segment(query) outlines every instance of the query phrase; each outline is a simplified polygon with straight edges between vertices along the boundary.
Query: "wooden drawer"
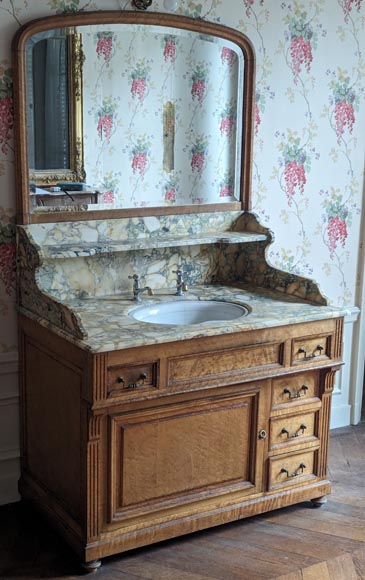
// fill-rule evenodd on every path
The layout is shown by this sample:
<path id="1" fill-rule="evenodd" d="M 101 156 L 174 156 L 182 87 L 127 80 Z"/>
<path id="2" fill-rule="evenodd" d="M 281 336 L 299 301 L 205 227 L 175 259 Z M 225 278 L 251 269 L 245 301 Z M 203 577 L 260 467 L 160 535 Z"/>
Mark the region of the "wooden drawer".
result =
<path id="1" fill-rule="evenodd" d="M 298 453 L 290 454 L 285 454 L 269 458 L 269 478 L 268 487 L 270 491 L 278 488 L 302 484 L 308 480 L 316 478 L 315 470 L 317 450 L 302 451 Z"/>
<path id="2" fill-rule="evenodd" d="M 318 434 L 319 414 L 320 408 L 317 404 L 317 409 L 311 409 L 310 411 L 298 414 L 285 414 L 270 419 L 270 430 L 269 449 L 276 452 L 282 452 L 287 448 L 299 445 L 314 445 L 318 446 L 319 443 Z"/>
<path id="3" fill-rule="evenodd" d="M 318 371 L 306 371 L 308 372 L 298 373 L 294 375 L 290 375 L 280 378 L 273 379 L 272 400 L 272 405 L 273 409 L 281 407 L 284 405 L 293 406 L 299 403 L 301 404 L 311 399 L 319 397 L 319 375 Z"/>
<path id="4" fill-rule="evenodd" d="M 177 387 L 189 385 L 235 384 L 240 377 L 260 371 L 279 368 L 283 365 L 284 342 L 278 342 L 268 343 L 251 345 L 243 347 L 171 358 L 168 359 L 168 375 L 167 382 L 169 387 Z"/>
<path id="5" fill-rule="evenodd" d="M 158 388 L 158 361 L 143 364 L 123 366 L 114 366 L 108 368 L 108 389 L 107 394 L 108 398 L 123 396 L 129 396 L 137 392 L 147 392 Z"/>
<path id="6" fill-rule="evenodd" d="M 322 362 L 331 358 L 331 342 L 332 334 L 324 334 L 316 336 L 307 336 L 293 339 L 292 343 L 291 360 L 291 364 L 294 365 L 310 362 Z"/>

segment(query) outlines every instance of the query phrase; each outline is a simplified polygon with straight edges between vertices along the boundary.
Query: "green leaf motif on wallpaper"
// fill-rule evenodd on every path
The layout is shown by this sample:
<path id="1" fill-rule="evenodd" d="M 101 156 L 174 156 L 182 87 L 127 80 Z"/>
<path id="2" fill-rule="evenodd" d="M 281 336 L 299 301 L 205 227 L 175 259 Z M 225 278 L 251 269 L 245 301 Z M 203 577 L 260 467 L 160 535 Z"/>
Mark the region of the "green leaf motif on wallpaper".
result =
<path id="1" fill-rule="evenodd" d="M 184 15 L 193 18 L 201 18 L 202 16 L 202 4 L 198 4 L 194 2 L 188 0 L 187 4 L 187 8 L 183 11 Z"/>
<path id="2" fill-rule="evenodd" d="M 80 6 L 80 0 L 49 0 L 47 4 L 52 9 L 56 10 L 57 13 L 71 13 L 83 11 L 88 9 L 90 10 L 93 8 L 97 9 L 90 0 L 86 2 Z"/>

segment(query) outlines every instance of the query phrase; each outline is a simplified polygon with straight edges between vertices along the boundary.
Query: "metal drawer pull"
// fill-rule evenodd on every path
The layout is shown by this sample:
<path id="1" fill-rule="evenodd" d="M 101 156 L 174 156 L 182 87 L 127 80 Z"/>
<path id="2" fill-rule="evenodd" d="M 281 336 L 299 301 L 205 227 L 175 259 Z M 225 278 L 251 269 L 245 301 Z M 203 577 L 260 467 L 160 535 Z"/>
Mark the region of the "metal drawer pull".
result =
<path id="1" fill-rule="evenodd" d="M 283 428 L 281 432 L 283 434 L 287 434 L 287 438 L 294 438 L 299 437 L 299 436 L 304 434 L 305 429 L 307 429 L 307 427 L 305 424 L 301 424 L 298 430 L 295 432 L 291 434 L 289 432 L 287 429 Z"/>
<path id="2" fill-rule="evenodd" d="M 127 389 L 132 390 L 142 386 L 144 386 L 147 376 L 145 373 L 141 373 L 140 377 L 139 378 L 140 382 L 129 383 L 126 387 L 124 378 L 120 376 L 120 377 L 117 378 L 117 382 L 123 384 L 124 388 Z"/>
<path id="3" fill-rule="evenodd" d="M 291 392 L 289 388 L 284 388 L 284 391 L 282 391 L 286 394 L 289 394 L 289 399 L 294 399 L 299 398 L 305 396 L 307 389 L 308 391 L 308 386 L 304 385 L 302 385 L 298 392 L 294 393 Z"/>
<path id="4" fill-rule="evenodd" d="M 290 478 L 298 476 L 303 474 L 304 470 L 306 467 L 307 466 L 303 463 L 301 463 L 297 471 L 290 473 L 286 468 L 282 468 L 280 472 L 281 473 L 286 473 L 287 477 Z"/>
<path id="5" fill-rule="evenodd" d="M 306 348 L 305 350 L 303 346 L 298 349 L 298 353 L 303 354 L 304 354 L 304 360 L 307 360 L 312 359 L 321 355 L 324 348 L 322 345 L 317 345 L 316 349 L 314 350 L 312 354 L 307 354 Z M 319 351 L 318 353 L 316 352 Z"/>

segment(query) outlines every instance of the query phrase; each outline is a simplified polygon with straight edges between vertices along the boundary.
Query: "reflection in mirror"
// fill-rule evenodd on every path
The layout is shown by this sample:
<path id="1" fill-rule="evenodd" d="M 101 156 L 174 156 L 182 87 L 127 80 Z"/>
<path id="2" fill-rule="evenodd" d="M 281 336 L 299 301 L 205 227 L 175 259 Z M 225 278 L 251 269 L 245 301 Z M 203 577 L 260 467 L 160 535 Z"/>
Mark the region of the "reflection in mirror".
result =
<path id="1" fill-rule="evenodd" d="M 31 181 L 39 185 L 51 185 L 59 181 L 79 181 L 84 179 L 83 158 L 82 109 L 82 80 L 81 76 L 82 66 L 81 37 L 77 34 L 70 34 L 68 30 L 50 30 L 33 36 L 26 45 L 27 92 L 28 161 Z"/>
<path id="2" fill-rule="evenodd" d="M 244 56 L 240 47 L 226 39 L 178 28 L 129 24 L 116 24 L 107 26 L 103 25 L 77 26 L 75 35 L 67 29 L 67 43 L 59 30 L 51 30 L 30 39 L 27 86 L 29 163 L 36 171 L 30 170 L 30 181 L 35 180 L 37 185 L 55 185 L 61 181 L 83 181 L 85 185 L 75 186 L 94 194 L 91 209 L 109 209 L 214 204 L 236 201 L 240 199 L 244 66 Z M 78 152 L 77 135 L 67 130 L 71 110 L 76 106 L 68 96 L 75 93 L 69 66 L 76 61 L 66 51 L 73 52 L 76 37 L 82 45 L 82 111 L 84 168 L 76 171 L 71 179 L 61 176 L 70 164 L 70 147 Z M 45 197 L 37 197 L 34 206 L 64 205 L 60 195 L 53 192 L 45 205 Z M 71 196 L 74 203 L 86 201 L 74 190 Z M 51 106 L 45 105 L 46 95 Z"/>

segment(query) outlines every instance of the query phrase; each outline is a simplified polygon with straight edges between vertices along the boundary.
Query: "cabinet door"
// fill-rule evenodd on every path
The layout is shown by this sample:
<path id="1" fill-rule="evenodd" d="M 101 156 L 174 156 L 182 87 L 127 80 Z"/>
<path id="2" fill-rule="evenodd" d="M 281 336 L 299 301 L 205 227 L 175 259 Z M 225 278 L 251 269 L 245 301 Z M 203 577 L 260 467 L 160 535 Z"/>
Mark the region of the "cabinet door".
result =
<path id="1" fill-rule="evenodd" d="M 256 387 L 251 390 L 228 396 L 219 396 L 206 400 L 202 399 L 110 416 L 109 443 L 110 454 L 109 459 L 109 521 L 116 521 L 121 518 L 173 507 L 207 501 L 222 495 L 229 504 L 229 496 L 234 497 L 234 501 L 262 490 L 262 468 L 263 446 L 257 436 L 258 424 L 261 419 L 260 389 Z"/>

